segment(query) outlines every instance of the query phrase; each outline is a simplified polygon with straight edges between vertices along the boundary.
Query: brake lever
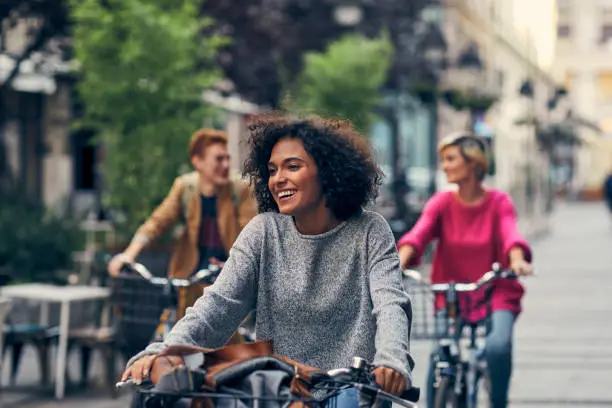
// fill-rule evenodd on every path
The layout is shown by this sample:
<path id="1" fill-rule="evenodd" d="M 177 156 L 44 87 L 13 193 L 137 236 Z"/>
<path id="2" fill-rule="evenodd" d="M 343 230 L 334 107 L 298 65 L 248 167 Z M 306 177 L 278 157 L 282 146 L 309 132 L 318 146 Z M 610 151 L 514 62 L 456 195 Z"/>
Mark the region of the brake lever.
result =
<path id="1" fill-rule="evenodd" d="M 126 381 L 120 381 L 115 384 L 115 388 L 120 389 L 125 388 L 129 386 L 148 386 L 153 384 L 149 378 L 143 379 L 143 381 L 139 384 L 137 384 L 133 378 L 129 377 Z"/>

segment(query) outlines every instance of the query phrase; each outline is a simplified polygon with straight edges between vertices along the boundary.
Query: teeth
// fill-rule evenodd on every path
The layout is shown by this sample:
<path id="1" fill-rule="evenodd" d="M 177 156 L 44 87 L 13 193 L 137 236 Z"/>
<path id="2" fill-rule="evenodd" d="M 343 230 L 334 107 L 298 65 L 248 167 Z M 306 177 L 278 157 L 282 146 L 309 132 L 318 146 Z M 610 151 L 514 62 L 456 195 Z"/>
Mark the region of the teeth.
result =
<path id="1" fill-rule="evenodd" d="M 282 198 L 290 196 L 294 194 L 295 194 L 296 190 L 286 190 L 288 191 L 283 191 L 278 194 L 279 197 Z"/>

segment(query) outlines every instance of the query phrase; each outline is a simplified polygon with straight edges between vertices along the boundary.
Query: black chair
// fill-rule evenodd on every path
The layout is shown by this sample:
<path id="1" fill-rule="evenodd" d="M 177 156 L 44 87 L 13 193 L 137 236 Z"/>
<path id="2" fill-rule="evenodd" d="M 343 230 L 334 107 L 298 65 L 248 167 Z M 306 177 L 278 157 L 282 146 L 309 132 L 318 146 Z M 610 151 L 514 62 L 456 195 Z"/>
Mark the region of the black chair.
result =
<path id="1" fill-rule="evenodd" d="M 35 323 L 14 323 L 10 315 L 5 318 L 4 324 L 2 327 L 3 345 L 0 355 L 0 359 L 4 360 L 6 352 L 10 349 L 11 353 L 10 386 L 14 386 L 19 368 L 23 350 L 26 345 L 31 345 L 35 348 L 37 352 L 41 376 L 41 383 L 44 387 L 49 384 L 49 350 L 52 343 L 59 335 L 59 331 L 57 327 L 43 325 Z M 9 283 L 10 279 L 8 275 L 0 274 L 0 287 Z"/>

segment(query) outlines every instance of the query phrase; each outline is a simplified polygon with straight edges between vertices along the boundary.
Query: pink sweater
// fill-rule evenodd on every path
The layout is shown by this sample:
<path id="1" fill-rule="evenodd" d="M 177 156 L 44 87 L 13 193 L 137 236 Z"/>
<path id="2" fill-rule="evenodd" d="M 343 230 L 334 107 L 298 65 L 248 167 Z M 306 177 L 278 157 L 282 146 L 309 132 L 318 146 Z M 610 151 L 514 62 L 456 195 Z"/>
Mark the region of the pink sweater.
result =
<path id="1" fill-rule="evenodd" d="M 398 247 L 408 244 L 414 248 L 415 254 L 409 266 L 413 267 L 419 264 L 423 251 L 432 240 L 437 239 L 438 243 L 434 256 L 431 277 L 432 283 L 459 282 L 473 282 L 489 271 L 493 262 L 500 262 L 504 268 L 509 266 L 508 253 L 512 247 L 522 247 L 527 261 L 531 262 L 531 250 L 528 244 L 518 231 L 515 208 L 509 195 L 502 191 L 490 189 L 481 203 L 474 205 L 461 204 L 454 191 L 437 192 L 427 203 L 421 216 L 415 226 L 399 240 Z M 518 314 L 521 310 L 521 299 L 524 293 L 524 288 L 518 280 L 500 280 L 495 283 L 492 299 L 493 310 L 509 310 Z M 483 296 L 483 290 L 470 296 L 470 304 Z M 470 320 L 482 317 L 483 310 L 470 313 Z M 436 309 L 444 306 L 443 296 L 437 296 L 436 301 Z"/>

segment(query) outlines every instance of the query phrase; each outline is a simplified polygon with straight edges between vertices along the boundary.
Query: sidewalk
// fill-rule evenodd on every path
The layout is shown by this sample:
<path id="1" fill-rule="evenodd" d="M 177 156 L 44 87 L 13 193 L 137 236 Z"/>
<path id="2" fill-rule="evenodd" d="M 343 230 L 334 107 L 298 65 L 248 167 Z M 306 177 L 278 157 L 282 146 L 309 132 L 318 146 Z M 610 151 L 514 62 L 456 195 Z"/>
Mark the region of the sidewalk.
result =
<path id="1" fill-rule="evenodd" d="M 525 281 L 527 292 L 523 313 L 517 324 L 515 338 L 515 370 L 511 392 L 511 407 L 523 408 L 572 406 L 598 408 L 612 405 L 612 388 L 609 384 L 612 374 L 612 322 L 612 302 L 608 296 L 612 291 L 612 222 L 603 205 L 596 203 L 559 203 L 550 223 L 550 233 L 534 243 L 536 276 Z M 55 402 L 49 393 L 43 395 L 11 392 L 5 389 L 0 395 L 0 407 L 23 408 L 118 408 L 128 406 L 129 396 L 113 400 L 104 394 L 90 392 L 86 394 L 73 392 L 63 401 Z M 430 343 L 421 341 L 413 341 L 412 352 L 417 363 L 414 374 L 417 385 L 424 386 Z M 19 383 L 30 384 L 37 382 L 37 367 L 32 350 L 28 350 Z M 70 364 L 73 374 L 79 372 L 75 354 Z M 94 362 L 93 371 L 100 372 L 99 362 Z"/>

